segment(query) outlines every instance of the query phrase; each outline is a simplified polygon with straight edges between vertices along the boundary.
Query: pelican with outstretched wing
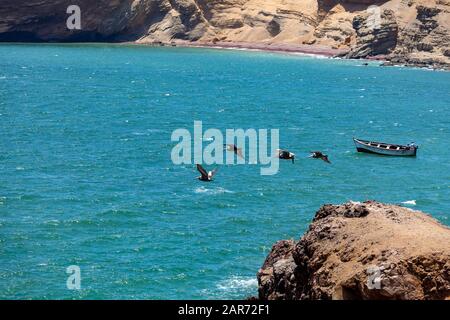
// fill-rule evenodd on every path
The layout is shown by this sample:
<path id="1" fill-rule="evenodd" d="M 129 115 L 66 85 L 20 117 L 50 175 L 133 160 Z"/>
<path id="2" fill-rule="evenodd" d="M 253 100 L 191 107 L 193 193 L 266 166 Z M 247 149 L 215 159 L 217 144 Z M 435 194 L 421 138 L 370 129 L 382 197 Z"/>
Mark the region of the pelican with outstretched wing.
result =
<path id="1" fill-rule="evenodd" d="M 199 164 L 196 165 L 196 166 L 201 175 L 197 178 L 202 181 L 209 182 L 213 180 L 213 177 L 217 171 L 217 168 L 211 171 L 207 171 Z"/>
<path id="2" fill-rule="evenodd" d="M 316 159 L 320 159 L 326 162 L 331 164 L 331 163 L 328 158 L 328 155 L 326 155 L 319 151 L 311 151 L 313 152 L 309 152 L 311 153 L 310 157 Z"/>
<path id="3" fill-rule="evenodd" d="M 228 152 L 229 151 L 234 152 L 237 156 L 243 159 L 244 159 L 244 157 L 242 153 L 242 149 L 237 147 L 235 144 L 225 144 L 224 146 Z"/>
<path id="4" fill-rule="evenodd" d="M 295 159 L 295 154 L 287 150 L 277 149 L 276 157 L 280 158 L 278 159 L 282 159 L 291 160 L 293 164 Z"/>

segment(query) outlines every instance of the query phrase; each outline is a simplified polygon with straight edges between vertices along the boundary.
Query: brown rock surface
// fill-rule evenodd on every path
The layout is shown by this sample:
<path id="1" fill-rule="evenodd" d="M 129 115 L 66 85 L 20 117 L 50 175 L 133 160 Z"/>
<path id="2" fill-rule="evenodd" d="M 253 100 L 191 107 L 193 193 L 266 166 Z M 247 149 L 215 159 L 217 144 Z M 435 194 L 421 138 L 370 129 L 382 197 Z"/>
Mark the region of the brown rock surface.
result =
<path id="1" fill-rule="evenodd" d="M 235 43 L 250 43 L 264 45 L 306 45 L 322 46 L 346 51 L 342 55 L 355 58 L 362 58 L 380 55 L 396 64 L 402 64 L 448 68 L 450 64 L 450 2 L 446 0 L 270 0 L 108 0 L 91 1 L 87 0 L 70 1 L 66 0 L 18 0 L 14 1 L 0 0 L 0 41 L 135 41 L 139 43 L 152 43 L 190 41 L 209 44 L 218 42 Z M 66 29 L 67 7 L 76 3 L 81 9 L 82 30 L 70 30 Z M 381 26 L 375 28 L 370 24 L 376 17 L 376 12 L 380 12 Z M 372 5 L 378 6 L 379 10 L 371 10 Z"/>
<path id="2" fill-rule="evenodd" d="M 362 203 L 348 203 L 341 205 L 325 205 L 317 212 L 313 221 L 305 235 L 298 242 L 282 240 L 276 243 L 258 273 L 259 299 L 450 299 L 450 229 L 442 225 L 426 214 L 397 206 L 370 201 Z"/>
<path id="3" fill-rule="evenodd" d="M 363 58 L 368 56 L 383 55 L 389 54 L 397 46 L 398 26 L 396 21 L 394 11 L 386 9 L 380 12 L 380 18 L 379 27 L 370 26 L 370 15 L 367 13 L 355 16 L 353 20 L 353 27 L 357 35 L 357 42 L 350 52 L 347 56 L 349 58 Z"/>

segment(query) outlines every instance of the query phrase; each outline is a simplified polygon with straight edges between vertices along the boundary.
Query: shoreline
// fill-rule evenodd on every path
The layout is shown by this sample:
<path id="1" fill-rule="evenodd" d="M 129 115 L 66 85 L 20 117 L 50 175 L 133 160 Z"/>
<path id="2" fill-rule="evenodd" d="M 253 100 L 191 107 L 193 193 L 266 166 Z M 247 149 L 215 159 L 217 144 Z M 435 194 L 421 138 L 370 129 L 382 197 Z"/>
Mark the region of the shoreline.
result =
<path id="1" fill-rule="evenodd" d="M 280 44 L 261 43 L 241 42 L 224 42 L 220 41 L 214 42 L 203 42 L 201 41 L 195 42 L 180 40 L 175 40 L 171 42 L 158 42 L 160 41 L 150 42 L 142 41 L 128 42 L 125 44 L 137 45 L 141 45 L 169 47 L 204 48 L 219 49 L 242 50 L 269 52 L 289 54 L 299 54 L 332 58 L 346 53 L 349 50 L 343 49 L 335 49 L 324 46 L 312 45 Z"/>
<path id="2" fill-rule="evenodd" d="M 303 45 L 281 43 L 281 44 L 260 43 L 242 42 L 194 42 L 182 40 L 175 40 L 171 42 L 153 41 L 149 42 L 145 41 L 138 41 L 122 43 L 128 45 L 168 47 L 193 48 L 200 48 L 224 50 L 242 50 L 263 52 L 270 53 L 301 55 L 334 59 L 338 59 L 354 61 L 376 61 L 380 62 L 380 66 L 385 66 L 404 67 L 438 71 L 449 71 L 444 69 L 425 67 L 414 65 L 410 65 L 392 64 L 391 61 L 386 58 L 386 55 L 381 55 L 355 59 L 346 58 L 342 56 L 349 52 L 349 49 L 336 49 L 325 46 L 301 44 Z"/>
<path id="3" fill-rule="evenodd" d="M 370 56 L 357 59 L 343 57 L 350 49 L 336 49 L 325 46 L 301 44 L 303 45 L 281 43 L 281 44 L 260 43 L 242 42 L 194 42 L 182 40 L 175 40 L 171 42 L 163 42 L 159 41 L 153 42 L 138 41 L 132 42 L 128 42 L 127 44 L 135 45 L 190 48 L 204 48 L 228 50 L 242 50 L 278 53 L 281 54 L 296 54 L 316 57 L 333 58 L 354 61 L 376 61 L 380 62 L 380 66 L 387 67 L 404 67 L 414 69 L 449 72 L 450 69 L 442 66 L 425 65 L 421 63 L 407 63 L 403 64 L 394 62 L 387 58 L 387 55 Z"/>
<path id="4" fill-rule="evenodd" d="M 243 42 L 224 42 L 220 41 L 216 42 L 191 41 L 183 40 L 174 40 L 170 42 L 158 41 L 143 41 L 137 40 L 135 41 L 111 42 L 0 42 L 0 45 L 5 44 L 28 44 L 45 45 L 64 44 L 68 45 L 91 44 L 125 45 L 132 46 L 168 47 L 191 48 L 203 48 L 207 49 L 253 51 L 282 54 L 301 55 L 315 57 L 340 59 L 345 60 L 376 61 L 380 62 L 380 66 L 387 67 L 402 67 L 414 69 L 449 72 L 450 69 L 445 66 L 411 62 L 407 63 L 402 63 L 394 60 L 388 59 L 386 55 L 369 56 L 363 58 L 355 59 L 343 57 L 350 49 L 337 49 L 319 45 L 293 44 L 279 43 L 281 44 Z"/>
<path id="5" fill-rule="evenodd" d="M 329 48 L 324 46 L 302 45 L 280 44 L 253 43 L 243 42 L 217 42 L 213 43 L 207 42 L 195 42 L 191 43 L 176 43 L 176 46 L 208 48 L 226 49 L 243 50 L 250 50 L 266 52 L 284 53 L 293 54 L 300 54 L 326 57 L 331 58 L 347 52 L 347 50 Z"/>

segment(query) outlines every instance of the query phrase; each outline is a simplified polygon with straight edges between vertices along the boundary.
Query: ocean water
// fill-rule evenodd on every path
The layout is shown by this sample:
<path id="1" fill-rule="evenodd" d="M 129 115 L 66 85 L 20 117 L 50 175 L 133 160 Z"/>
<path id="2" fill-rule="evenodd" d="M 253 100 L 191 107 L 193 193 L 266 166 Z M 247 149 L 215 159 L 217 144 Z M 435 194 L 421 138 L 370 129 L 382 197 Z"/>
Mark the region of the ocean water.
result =
<path id="1" fill-rule="evenodd" d="M 315 212 L 322 204 L 374 199 L 428 212 L 444 224 L 450 225 L 450 73 L 404 68 L 383 68 L 374 63 L 362 67 L 361 62 L 315 58 L 298 55 L 206 49 L 162 48 L 110 45 L 0 45 L 0 299 L 237 299 L 257 294 L 256 273 L 274 242 L 281 239 L 298 239 L 307 228 Z M 194 120 L 202 120 L 204 128 L 280 128 L 280 145 L 298 154 L 296 163 L 282 162 L 276 176 L 260 176 L 258 165 L 222 165 L 213 183 L 205 184 L 195 179 L 198 175 L 193 165 L 174 165 L 171 161 L 171 132 L 179 127 L 192 130 Z M 351 137 L 399 143 L 415 142 L 420 145 L 417 158 L 394 158 L 357 153 Z M 77 264 L 81 271 L 81 290 L 68 290 L 66 267 Z M 321 150 L 328 154 L 332 164 L 306 158 L 310 150 Z"/>

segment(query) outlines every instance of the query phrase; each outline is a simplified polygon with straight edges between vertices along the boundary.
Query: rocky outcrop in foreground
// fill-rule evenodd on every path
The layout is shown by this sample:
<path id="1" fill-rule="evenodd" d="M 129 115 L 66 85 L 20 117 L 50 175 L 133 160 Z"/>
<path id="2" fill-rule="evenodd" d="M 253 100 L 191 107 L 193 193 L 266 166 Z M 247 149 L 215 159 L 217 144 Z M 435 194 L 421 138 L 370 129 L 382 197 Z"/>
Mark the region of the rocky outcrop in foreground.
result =
<path id="1" fill-rule="evenodd" d="M 397 206 L 368 201 L 363 203 L 348 203 L 341 205 L 325 205 L 317 212 L 309 229 L 299 241 L 285 240 L 276 243 L 258 273 L 259 299 L 421 299 L 450 299 L 450 229 L 442 225 L 424 213 Z"/>
<path id="2" fill-rule="evenodd" d="M 306 45 L 334 50 L 341 56 L 349 58 L 378 58 L 387 60 L 391 64 L 411 65 L 450 69 L 450 0 L 240 0 L 97 0 L 55 0 L 51 1 L 33 0 L 18 0 L 12 1 L 0 0 L 0 41 L 134 41 L 140 43 L 160 43 L 230 44 L 242 43 L 263 45 L 268 47 L 284 45 L 297 46 L 299 52 Z M 68 16 L 66 10 L 69 5 L 78 5 L 81 10 L 81 30 L 68 30 L 66 23 Z"/>

